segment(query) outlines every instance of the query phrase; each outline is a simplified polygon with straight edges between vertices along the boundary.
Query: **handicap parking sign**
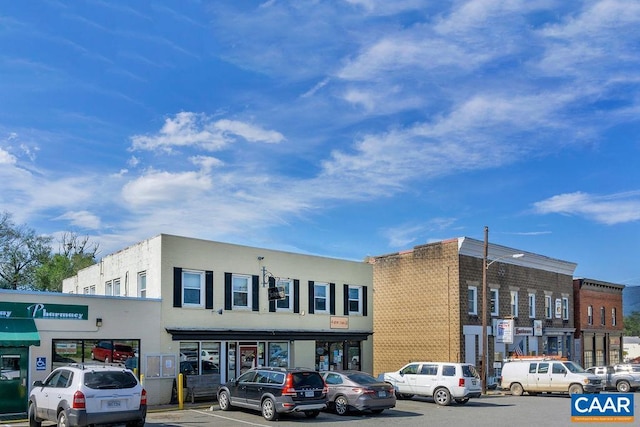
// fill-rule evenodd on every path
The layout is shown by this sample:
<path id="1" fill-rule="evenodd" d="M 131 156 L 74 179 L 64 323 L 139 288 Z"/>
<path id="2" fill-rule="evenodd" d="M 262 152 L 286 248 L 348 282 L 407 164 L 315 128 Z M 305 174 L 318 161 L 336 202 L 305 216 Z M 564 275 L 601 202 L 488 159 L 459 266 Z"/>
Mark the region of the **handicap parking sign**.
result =
<path id="1" fill-rule="evenodd" d="M 42 371 L 46 370 L 46 357 L 37 357 L 36 360 L 36 370 L 38 371 Z"/>

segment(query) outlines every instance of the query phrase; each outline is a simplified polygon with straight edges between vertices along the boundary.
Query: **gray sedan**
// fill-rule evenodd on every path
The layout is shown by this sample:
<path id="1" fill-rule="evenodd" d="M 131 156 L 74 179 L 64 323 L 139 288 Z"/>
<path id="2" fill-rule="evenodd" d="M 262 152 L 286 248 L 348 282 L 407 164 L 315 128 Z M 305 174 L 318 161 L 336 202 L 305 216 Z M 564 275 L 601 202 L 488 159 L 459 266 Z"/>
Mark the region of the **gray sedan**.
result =
<path id="1" fill-rule="evenodd" d="M 339 415 L 346 415 L 350 410 L 363 411 L 370 411 L 375 414 L 379 414 L 385 409 L 391 408 L 395 407 L 396 403 L 395 391 L 392 385 L 386 382 L 382 382 L 367 373 L 358 371 L 325 371 L 320 372 L 328 387 L 328 407 L 335 411 Z"/>

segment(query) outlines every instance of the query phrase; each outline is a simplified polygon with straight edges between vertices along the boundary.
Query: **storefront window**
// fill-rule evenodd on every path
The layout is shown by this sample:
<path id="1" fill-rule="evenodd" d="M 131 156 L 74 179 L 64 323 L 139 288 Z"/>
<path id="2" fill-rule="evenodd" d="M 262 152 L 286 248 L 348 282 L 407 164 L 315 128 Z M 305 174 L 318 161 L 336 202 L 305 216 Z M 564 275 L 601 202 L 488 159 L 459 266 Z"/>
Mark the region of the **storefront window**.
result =
<path id="1" fill-rule="evenodd" d="M 269 351 L 268 349 L 268 366 L 277 367 L 289 367 L 289 357 L 288 342 L 272 342 L 268 344 Z"/>
<path id="2" fill-rule="evenodd" d="M 360 342 L 356 341 L 338 341 L 334 342 L 316 341 L 316 370 L 323 370 L 339 371 L 344 370 L 361 370 L 361 355 Z"/>
<path id="3" fill-rule="evenodd" d="M 66 365 L 70 363 L 100 363 L 121 365 L 133 370 L 139 370 L 139 358 L 140 340 L 52 340 L 52 368 Z"/>

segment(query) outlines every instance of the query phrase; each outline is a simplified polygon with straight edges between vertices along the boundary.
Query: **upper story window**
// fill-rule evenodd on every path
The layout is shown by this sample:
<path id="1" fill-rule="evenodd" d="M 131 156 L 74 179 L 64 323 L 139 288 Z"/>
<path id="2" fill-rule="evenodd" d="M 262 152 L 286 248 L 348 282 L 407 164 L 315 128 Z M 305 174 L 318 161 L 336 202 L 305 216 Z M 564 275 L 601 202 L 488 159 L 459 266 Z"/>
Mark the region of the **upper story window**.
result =
<path id="1" fill-rule="evenodd" d="M 587 307 L 587 324 L 589 325 L 593 325 L 593 305 L 592 307 L 591 305 Z"/>
<path id="2" fill-rule="evenodd" d="M 203 271 L 195 271 L 183 270 L 182 273 L 183 306 L 191 306 L 202 307 L 204 299 L 204 291 L 205 287 L 204 284 L 205 276 Z"/>
<path id="3" fill-rule="evenodd" d="M 478 313 L 478 308 L 477 287 L 475 286 L 469 286 L 468 289 L 468 314 L 471 315 L 477 315 Z"/>
<path id="4" fill-rule="evenodd" d="M 562 300 L 562 319 L 565 320 L 569 320 L 569 298 L 567 297 L 563 297 Z"/>
<path id="5" fill-rule="evenodd" d="M 603 305 L 600 310 L 600 323 L 603 327 L 605 324 L 605 316 L 606 318 L 605 312 L 605 308 Z"/>
<path id="6" fill-rule="evenodd" d="M 510 292 L 510 297 L 511 315 L 514 317 L 518 317 L 518 291 L 514 290 Z"/>
<path id="7" fill-rule="evenodd" d="M 362 314 L 362 286 L 348 286 L 348 314 Z"/>
<path id="8" fill-rule="evenodd" d="M 531 318 L 535 318 L 535 306 L 536 304 L 535 299 L 535 294 L 533 293 L 529 293 L 528 295 L 528 299 L 529 317 Z"/>
<path id="9" fill-rule="evenodd" d="M 247 308 L 251 308 L 252 296 L 252 277 L 248 275 L 241 275 L 233 274 L 232 278 L 233 308 L 239 308 L 237 309 Z"/>
<path id="10" fill-rule="evenodd" d="M 105 282 L 105 295 L 108 296 L 112 296 L 113 294 L 113 286 L 112 281 L 109 281 Z"/>
<path id="11" fill-rule="evenodd" d="M 490 292 L 490 297 L 491 315 L 494 316 L 498 316 L 499 314 L 499 290 L 497 289 L 491 289 Z"/>
<path id="12" fill-rule="evenodd" d="M 137 282 L 138 296 L 142 298 L 146 298 L 147 291 L 146 288 L 146 271 L 141 271 L 143 272 L 139 272 L 137 278 Z"/>
<path id="13" fill-rule="evenodd" d="M 284 292 L 285 298 L 276 300 L 276 311 L 292 311 L 292 305 L 291 303 L 292 299 L 293 281 L 290 279 L 278 279 L 276 286 L 283 288 Z"/>
<path id="14" fill-rule="evenodd" d="M 329 313 L 329 283 L 315 282 L 314 285 L 314 313 Z"/>
<path id="15" fill-rule="evenodd" d="M 119 278 L 113 280 L 113 295 L 116 296 L 120 296 L 121 294 L 120 280 Z"/>
<path id="16" fill-rule="evenodd" d="M 552 317 L 552 298 L 550 295 L 546 295 L 548 296 L 545 296 L 545 316 L 547 319 L 551 319 Z"/>
<path id="17" fill-rule="evenodd" d="M 611 311 L 612 321 L 612 326 L 617 326 L 617 311 L 615 307 L 613 307 Z"/>

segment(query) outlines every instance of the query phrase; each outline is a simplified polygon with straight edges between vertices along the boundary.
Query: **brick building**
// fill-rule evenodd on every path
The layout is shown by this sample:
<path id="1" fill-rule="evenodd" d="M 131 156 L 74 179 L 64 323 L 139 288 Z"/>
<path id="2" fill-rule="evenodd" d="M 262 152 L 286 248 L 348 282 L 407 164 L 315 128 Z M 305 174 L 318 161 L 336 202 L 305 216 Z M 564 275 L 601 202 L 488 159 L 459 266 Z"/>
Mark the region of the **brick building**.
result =
<path id="1" fill-rule="evenodd" d="M 463 237 L 418 246 L 406 251 L 373 257 L 370 261 L 374 267 L 374 373 L 393 371 L 410 361 L 427 360 L 472 363 L 479 368 L 482 351 L 482 275 L 484 242 Z M 573 321 L 573 274 L 576 264 L 502 246 L 490 244 L 488 248 L 487 289 L 488 351 L 489 382 L 500 374 L 500 360 L 511 353 L 560 355 L 572 358 L 574 328 Z M 512 342 L 504 342 L 494 334 L 497 322 L 503 323 L 511 324 Z M 521 253 L 525 255 L 515 259 L 512 255 Z"/>
<path id="2" fill-rule="evenodd" d="M 577 278 L 573 280 L 576 330 L 575 335 L 577 361 L 585 367 L 597 365 L 612 365 L 623 361 L 623 299 L 622 295 L 625 285 L 584 278 Z"/>

